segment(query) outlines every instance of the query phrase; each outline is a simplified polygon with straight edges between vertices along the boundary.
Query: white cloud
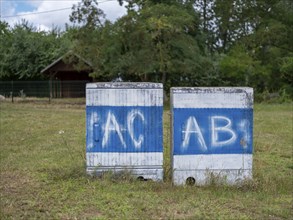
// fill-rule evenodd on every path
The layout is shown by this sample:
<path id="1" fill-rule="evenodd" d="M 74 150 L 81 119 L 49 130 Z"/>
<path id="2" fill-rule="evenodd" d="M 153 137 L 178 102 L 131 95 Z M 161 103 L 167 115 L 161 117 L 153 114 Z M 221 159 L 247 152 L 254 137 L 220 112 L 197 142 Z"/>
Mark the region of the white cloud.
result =
<path id="1" fill-rule="evenodd" d="M 27 20 L 35 26 L 42 30 L 50 30 L 54 26 L 60 27 L 62 30 L 65 26 L 65 23 L 69 23 L 69 16 L 71 12 L 71 9 L 61 10 L 63 11 L 57 11 L 46 13 L 42 13 L 40 12 L 51 11 L 66 8 L 70 8 L 79 2 L 75 0 L 71 1 L 67 0 L 68 1 L 27 1 L 32 6 L 36 8 L 32 11 L 22 12 L 16 13 L 15 8 L 15 3 L 10 2 L 10 4 L 6 4 L 7 8 L 5 12 L 6 16 L 17 15 L 22 15 L 24 16 L 8 17 L 4 19 L 11 25 L 16 23 L 23 19 Z M 107 2 L 102 2 L 98 5 L 104 12 L 106 14 L 106 18 L 112 21 L 114 21 L 118 18 L 122 16 L 126 13 L 126 9 L 119 5 L 118 1 L 105 1 Z"/>
<path id="2" fill-rule="evenodd" d="M 106 15 L 106 18 L 112 21 L 114 21 L 118 18 L 121 17 L 126 14 L 126 10 L 124 6 L 120 6 L 117 0 L 113 2 L 106 2 L 99 4 L 99 7 L 103 10 Z"/>

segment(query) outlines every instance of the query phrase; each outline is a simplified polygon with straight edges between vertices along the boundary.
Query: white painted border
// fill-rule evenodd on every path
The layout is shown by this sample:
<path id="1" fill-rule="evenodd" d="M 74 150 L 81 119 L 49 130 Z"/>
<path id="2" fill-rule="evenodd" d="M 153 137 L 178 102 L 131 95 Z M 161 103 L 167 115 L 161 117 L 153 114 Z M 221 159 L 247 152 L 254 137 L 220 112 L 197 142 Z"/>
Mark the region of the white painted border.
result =
<path id="1" fill-rule="evenodd" d="M 204 155 L 206 154 L 203 154 L 199 155 L 174 155 L 173 158 L 173 170 L 207 170 L 205 169 L 214 170 L 222 170 L 237 169 L 235 170 L 242 169 L 252 169 L 252 166 L 253 158 L 252 154 L 210 154 Z"/>
<path id="2" fill-rule="evenodd" d="M 172 101 L 171 105 L 175 108 L 253 108 L 253 89 L 244 87 L 208 87 L 206 88 L 200 87 L 198 88 L 172 88 L 171 91 Z"/>
<path id="3" fill-rule="evenodd" d="M 86 105 L 89 106 L 163 106 L 163 89 L 129 89 L 125 88 L 121 89 L 117 88 L 99 88 L 95 89 L 86 89 Z"/>
<path id="4" fill-rule="evenodd" d="M 130 174 L 136 177 L 142 177 L 145 179 L 151 179 L 155 181 L 162 181 L 163 179 L 163 169 L 164 168 L 160 167 L 149 169 L 138 168 L 120 167 L 87 167 L 87 170 L 86 170 L 89 175 L 101 175 L 105 172 L 115 172 L 113 173 L 126 172 L 124 171 L 130 172 Z"/>
<path id="5" fill-rule="evenodd" d="M 195 179 L 195 185 L 205 185 L 209 184 L 213 182 L 220 184 L 228 184 L 230 185 L 241 184 L 243 181 L 252 179 L 252 170 L 238 169 L 240 170 L 190 170 L 186 171 L 182 170 L 175 170 L 173 173 L 173 184 L 176 185 L 182 185 L 186 184 L 186 182 L 187 178 L 191 177 Z"/>
<path id="6" fill-rule="evenodd" d="M 113 152 L 115 153 L 107 152 L 97 152 L 89 153 L 90 152 L 86 153 L 86 157 L 87 167 L 133 167 L 137 166 L 141 168 L 151 168 L 155 166 L 158 167 L 163 166 L 163 152 L 135 153 L 119 153 Z"/>
<path id="7" fill-rule="evenodd" d="M 163 88 L 163 84 L 161 83 L 143 82 L 96 82 L 94 83 L 87 83 L 86 86 L 87 89 L 99 89 L 97 88 L 104 89 L 114 88 L 119 89 L 131 89 L 129 88 L 136 89 L 156 89 Z"/>

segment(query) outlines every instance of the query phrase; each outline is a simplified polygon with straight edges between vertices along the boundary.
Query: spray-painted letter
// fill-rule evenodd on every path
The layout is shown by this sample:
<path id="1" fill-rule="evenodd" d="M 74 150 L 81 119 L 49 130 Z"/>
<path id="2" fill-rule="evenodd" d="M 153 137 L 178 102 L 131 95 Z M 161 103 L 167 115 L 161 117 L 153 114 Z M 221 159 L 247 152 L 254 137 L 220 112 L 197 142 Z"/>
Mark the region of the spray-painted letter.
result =
<path id="1" fill-rule="evenodd" d="M 184 138 L 182 144 L 182 148 L 185 149 L 188 147 L 190 139 L 190 136 L 193 132 L 193 134 L 197 135 L 200 146 L 202 151 L 206 151 L 207 149 L 207 147 L 202 134 L 200 130 L 199 126 L 195 118 L 195 117 L 192 116 L 187 119 L 186 127 L 185 132 L 183 129 L 182 133 L 184 133 Z"/>
<path id="2" fill-rule="evenodd" d="M 211 141 L 211 145 L 214 147 L 220 147 L 228 144 L 232 144 L 236 139 L 236 135 L 234 131 L 231 128 L 232 123 L 230 119 L 226 117 L 222 116 L 212 116 L 211 119 L 211 128 L 212 132 Z M 219 141 L 219 132 L 222 132 L 229 133 L 231 137 L 229 139 L 225 140 Z M 226 125 L 221 127 L 218 127 L 217 125 L 217 121 L 222 121 L 226 122 Z"/>
<path id="3" fill-rule="evenodd" d="M 88 137 L 87 140 L 87 148 L 89 149 L 94 147 L 94 140 L 98 139 L 97 134 L 96 136 L 96 131 L 98 131 L 94 128 L 96 128 L 95 124 L 96 125 L 98 121 L 98 114 L 95 112 L 91 112 L 88 117 L 87 119 L 88 121 L 87 123 L 89 124 L 87 132 Z"/>
<path id="4" fill-rule="evenodd" d="M 129 134 L 133 143 L 135 147 L 136 148 L 140 148 L 144 140 L 144 137 L 141 133 L 138 138 L 139 139 L 135 139 L 134 130 L 134 121 L 136 117 L 140 117 L 140 118 L 143 123 L 145 122 L 144 115 L 138 110 L 133 110 L 129 112 L 127 118 L 127 126 Z"/>
<path id="5" fill-rule="evenodd" d="M 110 112 L 109 111 L 107 118 L 107 119 L 104 130 L 105 130 L 104 137 L 103 135 L 102 147 L 105 148 L 109 140 L 110 135 L 112 132 L 116 132 L 124 148 L 126 148 L 126 143 L 124 141 L 121 131 L 120 127 L 116 119 L 115 115 Z"/>
<path id="6" fill-rule="evenodd" d="M 250 143 L 251 137 L 249 130 L 249 121 L 246 119 L 241 120 L 238 124 L 238 126 L 239 132 L 240 130 L 243 134 L 243 135 L 240 142 L 241 146 L 245 149 L 248 148 L 248 144 Z"/>

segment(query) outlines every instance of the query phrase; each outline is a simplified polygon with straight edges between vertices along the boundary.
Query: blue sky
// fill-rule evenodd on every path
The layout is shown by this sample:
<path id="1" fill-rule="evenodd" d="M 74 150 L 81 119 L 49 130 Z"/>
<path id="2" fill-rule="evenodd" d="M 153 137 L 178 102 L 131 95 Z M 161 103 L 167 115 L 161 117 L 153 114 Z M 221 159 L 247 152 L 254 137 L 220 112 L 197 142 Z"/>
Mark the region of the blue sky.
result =
<path id="1" fill-rule="evenodd" d="M 18 23 L 21 19 L 25 19 L 32 23 L 37 27 L 42 30 L 50 30 L 53 26 L 57 26 L 64 29 L 65 23 L 69 23 L 69 15 L 71 12 L 71 8 L 73 4 L 77 4 L 81 0 L 0 0 L 1 12 L 1 20 L 5 20 L 12 26 L 13 24 Z M 109 20 L 113 21 L 119 17 L 123 16 L 126 11 L 124 7 L 120 7 L 117 0 L 97 0 L 100 2 L 99 6 L 104 12 Z M 51 11 L 52 12 L 43 13 L 47 11 Z M 63 10 L 57 11 L 60 9 L 65 9 Z"/>
<path id="2" fill-rule="evenodd" d="M 16 12 L 23 12 L 32 11 L 36 9 L 36 6 L 34 6 L 31 4 L 30 4 L 26 1 L 18 1 L 20 2 L 12 1 L 15 2 L 15 6 Z"/>

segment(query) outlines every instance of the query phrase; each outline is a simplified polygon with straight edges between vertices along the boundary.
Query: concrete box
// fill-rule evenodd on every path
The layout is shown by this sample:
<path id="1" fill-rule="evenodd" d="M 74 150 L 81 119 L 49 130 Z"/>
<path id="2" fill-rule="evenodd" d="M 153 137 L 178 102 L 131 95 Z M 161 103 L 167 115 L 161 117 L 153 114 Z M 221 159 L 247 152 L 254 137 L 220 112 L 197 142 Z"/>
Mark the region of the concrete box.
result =
<path id="1" fill-rule="evenodd" d="M 163 86 L 159 83 L 89 83 L 86 87 L 86 150 L 87 172 L 90 174 L 99 174 L 108 171 L 118 172 L 127 170 L 137 177 L 146 179 L 163 180 L 163 129 L 162 125 L 163 113 Z"/>
<path id="2" fill-rule="evenodd" d="M 173 183 L 177 185 L 184 184 L 187 182 L 199 185 L 209 184 L 211 181 L 223 182 L 230 184 L 234 184 L 248 178 L 252 178 L 253 127 L 253 88 L 231 87 L 219 87 L 217 88 L 171 88 L 171 127 L 172 131 L 171 157 L 171 161 L 173 173 Z"/>

